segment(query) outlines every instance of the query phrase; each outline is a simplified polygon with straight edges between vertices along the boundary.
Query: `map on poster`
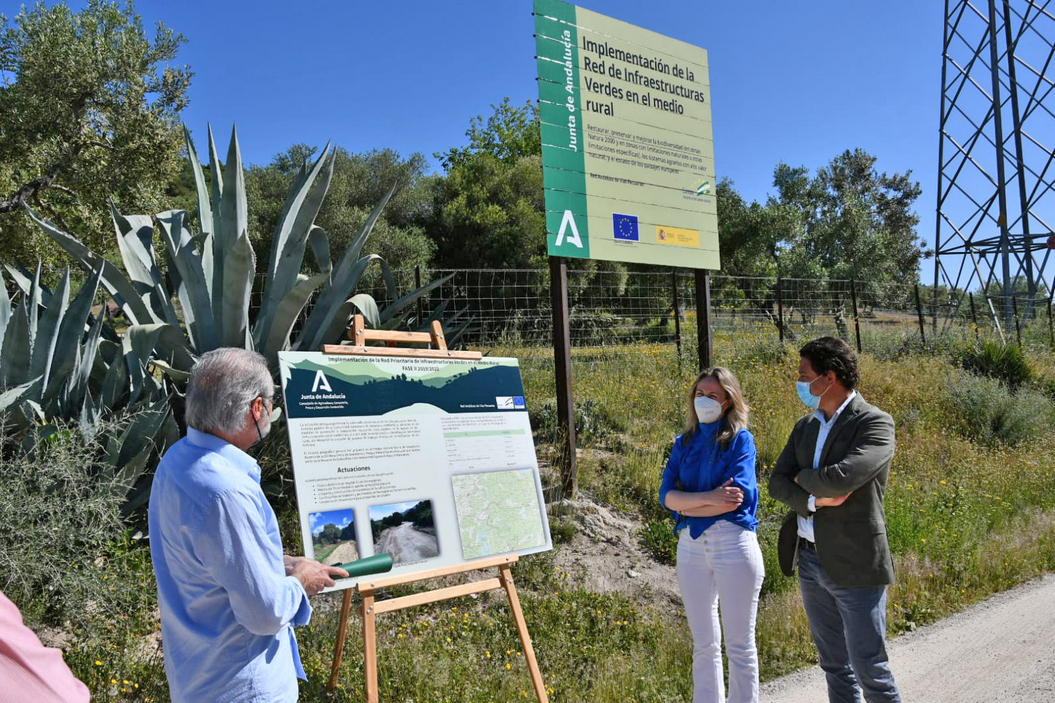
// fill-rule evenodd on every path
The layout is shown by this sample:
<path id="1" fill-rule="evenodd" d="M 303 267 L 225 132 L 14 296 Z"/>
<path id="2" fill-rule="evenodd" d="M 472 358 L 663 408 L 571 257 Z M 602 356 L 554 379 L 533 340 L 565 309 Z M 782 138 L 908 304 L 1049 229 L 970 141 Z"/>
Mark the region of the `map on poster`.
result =
<path id="1" fill-rule="evenodd" d="M 538 519 L 538 505 L 533 474 L 528 468 L 484 473 L 469 473 L 452 477 L 463 550 L 465 558 L 477 558 L 495 554 L 514 552 L 539 544 L 545 540 L 541 523 Z"/>
<path id="2" fill-rule="evenodd" d="M 547 550 L 552 546 L 521 377 L 516 358 L 488 358 L 477 360 L 335 355 L 283 351 L 279 360 L 305 554 L 327 564 L 338 564 L 387 552 L 395 562 L 391 575 L 406 574 L 512 552 L 522 555 Z M 355 586 L 356 578 L 338 580 L 337 589 Z"/>

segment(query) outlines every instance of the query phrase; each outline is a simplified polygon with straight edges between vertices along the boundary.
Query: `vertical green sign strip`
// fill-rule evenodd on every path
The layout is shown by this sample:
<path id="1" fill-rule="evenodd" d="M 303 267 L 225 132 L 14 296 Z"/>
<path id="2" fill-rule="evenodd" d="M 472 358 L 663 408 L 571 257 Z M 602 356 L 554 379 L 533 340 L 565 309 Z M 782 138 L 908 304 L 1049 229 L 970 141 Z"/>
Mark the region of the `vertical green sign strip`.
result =
<path id="1" fill-rule="evenodd" d="M 540 101 L 544 133 L 543 144 L 543 162 L 550 167 L 544 179 L 548 253 L 552 257 L 590 258 L 586 181 L 584 125 L 580 101 L 578 32 L 576 25 L 576 6 L 557 0 L 534 0 L 537 63 L 540 77 L 546 77 L 550 82 L 539 81 L 541 99 L 545 84 L 547 102 Z M 555 19 L 560 25 L 557 37 L 551 28 L 540 31 L 542 25 L 552 25 Z M 559 94 L 560 100 L 552 99 Z"/>

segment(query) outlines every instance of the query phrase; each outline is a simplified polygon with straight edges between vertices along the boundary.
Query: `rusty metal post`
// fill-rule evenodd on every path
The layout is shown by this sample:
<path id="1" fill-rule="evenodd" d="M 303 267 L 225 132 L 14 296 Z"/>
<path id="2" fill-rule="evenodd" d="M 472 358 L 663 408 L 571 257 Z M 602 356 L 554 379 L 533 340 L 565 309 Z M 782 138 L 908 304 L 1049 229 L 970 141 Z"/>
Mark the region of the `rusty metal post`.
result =
<path id="1" fill-rule="evenodd" d="M 564 440 L 560 455 L 563 494 L 570 499 L 575 497 L 577 489 L 575 415 L 572 388 L 570 321 L 567 280 L 567 268 L 565 259 L 560 257 L 549 257 L 556 389 L 558 424 Z"/>
<path id="2" fill-rule="evenodd" d="M 919 285 L 915 284 L 915 296 L 918 319 L 922 345 L 925 347 L 926 345 L 923 314 L 921 304 Z"/>
<path id="3" fill-rule="evenodd" d="M 1021 326 L 1017 302 L 1017 296 L 1012 292 L 1012 301 L 1013 311 L 1016 333 L 1017 344 L 1021 349 L 1022 345 L 1022 339 Z"/>
<path id="4" fill-rule="evenodd" d="M 851 296 L 855 329 L 857 350 L 859 354 L 862 353 L 862 346 L 856 290 L 856 286 L 854 278 L 851 278 Z"/>
<path id="5" fill-rule="evenodd" d="M 676 269 L 671 269 L 672 296 L 672 300 L 674 315 L 675 337 L 677 357 L 680 369 L 682 355 L 681 324 L 680 317 L 679 300 L 677 278 L 677 273 Z"/>
<path id="6" fill-rule="evenodd" d="M 697 269 L 695 273 L 695 284 L 697 315 L 697 338 L 700 372 L 713 365 L 712 320 L 710 286 L 710 276 L 709 271 Z"/>
<path id="7" fill-rule="evenodd" d="M 778 327 L 779 341 L 782 347 L 785 341 L 784 319 L 782 293 L 782 279 L 778 274 L 776 284 L 776 297 L 778 317 Z"/>

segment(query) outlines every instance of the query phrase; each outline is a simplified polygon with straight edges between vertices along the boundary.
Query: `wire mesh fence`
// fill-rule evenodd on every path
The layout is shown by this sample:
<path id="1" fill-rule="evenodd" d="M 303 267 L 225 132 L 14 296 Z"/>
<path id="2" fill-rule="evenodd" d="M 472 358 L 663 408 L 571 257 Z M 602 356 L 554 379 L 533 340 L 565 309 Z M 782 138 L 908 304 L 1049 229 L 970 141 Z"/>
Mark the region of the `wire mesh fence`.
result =
<path id="1" fill-rule="evenodd" d="M 826 334 L 842 336 L 855 344 L 859 329 L 863 347 L 882 338 L 919 336 L 920 313 L 915 304 L 915 285 L 875 284 L 849 281 L 758 278 L 711 275 L 712 332 L 717 337 L 793 342 Z M 574 347 L 617 348 L 639 343 L 673 344 L 695 339 L 697 314 L 693 273 L 684 271 L 651 272 L 567 271 L 571 334 Z M 476 347 L 510 341 L 529 346 L 551 346 L 552 330 L 549 273 L 545 270 L 431 270 L 430 277 L 448 279 L 434 292 L 427 306 L 434 309 L 443 300 L 446 312 L 468 321 L 462 340 Z M 932 325 L 930 308 L 923 308 L 925 324 Z"/>
<path id="2" fill-rule="evenodd" d="M 1026 345 L 1055 345 L 1050 298 L 986 296 L 979 293 L 932 296 L 913 283 L 877 283 L 869 281 L 747 277 L 712 275 L 710 279 L 712 333 L 715 343 L 733 350 L 745 345 L 797 344 L 822 335 L 840 336 L 864 351 L 893 352 L 917 345 L 990 338 Z M 549 270 L 543 269 L 402 269 L 392 271 L 400 294 L 433 280 L 442 282 L 410 309 L 411 325 L 424 325 L 431 317 L 443 320 L 449 336 L 457 336 L 460 343 L 482 349 L 495 346 L 549 347 L 553 345 Z M 695 349 L 697 311 L 694 274 L 689 271 L 632 272 L 589 269 L 567 271 L 572 345 L 575 349 L 611 352 L 642 344 L 658 344 Z M 392 301 L 379 277 L 365 288 L 383 305 Z"/>

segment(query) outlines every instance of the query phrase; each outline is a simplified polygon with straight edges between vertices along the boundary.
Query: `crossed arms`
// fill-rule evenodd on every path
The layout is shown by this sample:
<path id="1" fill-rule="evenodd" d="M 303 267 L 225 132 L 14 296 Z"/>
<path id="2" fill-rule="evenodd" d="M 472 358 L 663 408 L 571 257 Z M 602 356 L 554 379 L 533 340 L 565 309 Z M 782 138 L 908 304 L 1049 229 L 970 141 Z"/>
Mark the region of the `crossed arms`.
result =
<path id="1" fill-rule="evenodd" d="M 743 502 L 745 489 L 755 490 L 755 469 L 756 451 L 749 433 L 744 432 L 737 435 L 727 450 L 733 454 L 723 483 L 712 491 L 684 491 L 679 478 L 682 452 L 686 451 L 680 439 L 676 441 L 665 469 L 660 489 L 661 504 L 668 509 L 689 517 L 712 517 L 735 511 Z"/>
<path id="2" fill-rule="evenodd" d="M 814 469 L 808 466 L 800 466 L 796 456 L 799 443 L 810 420 L 803 420 L 797 424 L 776 463 L 768 484 L 769 495 L 786 504 L 803 516 L 809 516 L 808 500 L 810 495 L 816 496 L 816 507 L 829 507 L 840 504 L 847 496 L 873 479 L 891 460 L 895 450 L 893 420 L 886 413 L 874 413 L 861 418 L 856 425 L 851 443 L 846 453 L 839 461 Z"/>

